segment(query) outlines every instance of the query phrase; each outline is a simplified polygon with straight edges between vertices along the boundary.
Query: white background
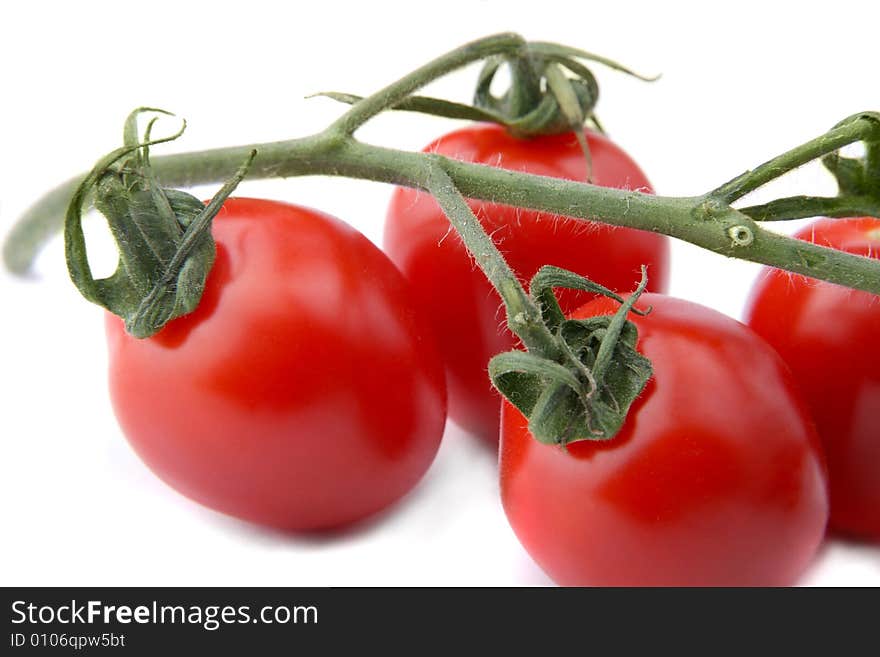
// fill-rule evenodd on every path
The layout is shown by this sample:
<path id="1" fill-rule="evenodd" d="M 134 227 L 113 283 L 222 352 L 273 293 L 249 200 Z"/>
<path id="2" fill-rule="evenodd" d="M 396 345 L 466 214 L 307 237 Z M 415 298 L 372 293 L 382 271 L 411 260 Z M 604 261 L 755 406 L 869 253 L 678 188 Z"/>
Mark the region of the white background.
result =
<path id="1" fill-rule="evenodd" d="M 190 121 L 186 136 L 164 152 L 282 139 L 318 131 L 342 110 L 330 101 L 303 97 L 328 88 L 367 94 L 431 58 L 471 39 L 507 29 L 601 53 L 661 79 L 650 86 L 594 66 L 603 90 L 598 112 L 610 134 L 643 166 L 660 194 L 687 195 L 705 192 L 743 170 L 816 135 L 853 112 L 880 108 L 876 30 L 880 13 L 876 2 L 785 3 L 568 2 L 445 2 L 192 3 L 155 1 L 147 3 L 4 3 L 0 13 L 0 230 L 3 234 L 26 207 L 50 187 L 83 170 L 119 143 L 122 121 L 132 107 L 150 105 L 173 110 Z M 201 508 L 164 486 L 135 458 L 115 424 L 106 393 L 102 311 L 81 300 L 66 277 L 60 240 L 55 240 L 37 263 L 38 280 L 23 282 L 0 273 L 0 400 L 0 495 L 2 532 L 0 582 L 5 585 L 542 585 L 550 583 L 519 546 L 504 517 L 497 495 L 494 454 L 450 426 L 437 460 L 420 486 L 390 513 L 363 528 L 327 537 L 294 537 L 250 526 Z M 242 184 L 239 193 L 287 200 L 320 208 L 347 220 L 378 243 L 390 188 L 374 183 L 308 178 Z M 737 318 L 757 269 L 676 243 L 671 293 L 712 306 Z M 832 541 L 802 582 L 819 585 L 880 585 L 880 549 Z M 446 120 L 399 115 L 381 117 L 359 134 L 368 141 L 414 150 L 456 125 Z M 834 193 L 831 179 L 815 166 L 777 187 L 775 193 Z M 429 90 L 461 101 L 469 98 L 475 70 L 470 68 Z"/>

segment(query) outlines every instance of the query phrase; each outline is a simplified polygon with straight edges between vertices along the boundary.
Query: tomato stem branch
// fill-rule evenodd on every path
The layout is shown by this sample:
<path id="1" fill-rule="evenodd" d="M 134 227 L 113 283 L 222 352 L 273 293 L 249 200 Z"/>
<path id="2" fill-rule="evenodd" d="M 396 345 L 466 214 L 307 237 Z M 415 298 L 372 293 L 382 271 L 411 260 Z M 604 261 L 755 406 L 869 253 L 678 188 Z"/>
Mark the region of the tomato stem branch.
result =
<path id="1" fill-rule="evenodd" d="M 444 160 L 438 157 L 436 166 L 431 167 L 427 185 L 428 191 L 433 195 L 456 230 L 475 261 L 502 298 L 506 309 L 508 326 L 523 342 L 531 353 L 554 361 L 560 355 L 553 338 L 543 320 L 541 311 L 528 295 L 491 239 L 487 234 L 450 177 L 444 170 L 442 165 Z"/>
<path id="2" fill-rule="evenodd" d="M 304 138 L 150 158 L 156 180 L 166 187 L 186 187 L 229 180 L 254 149 L 257 153 L 247 174 L 248 179 L 316 175 L 347 176 L 434 191 L 449 208 L 461 208 L 460 196 L 666 234 L 726 256 L 749 260 L 880 295 L 880 261 L 777 235 L 761 227 L 756 221 L 829 214 L 836 216 L 858 209 L 860 214 L 880 215 L 880 173 L 880 115 L 868 112 L 850 117 L 825 134 L 746 172 L 704 196 L 670 198 L 523 173 L 448 159 L 437 155 L 408 152 L 361 143 L 352 136 L 356 129 L 381 111 L 401 104 L 416 89 L 444 74 L 469 62 L 501 55 L 529 57 L 528 47 L 549 48 L 548 44 L 529 44 L 515 34 L 500 34 L 468 44 L 437 59 L 373 95 L 360 100 L 323 132 Z M 32 206 L 9 233 L 2 253 L 7 266 L 12 272 L 26 273 L 42 245 L 60 228 L 68 205 L 83 177 L 79 176 L 54 189 Z M 836 200 L 797 196 L 737 211 L 730 204 L 777 177 L 809 161 L 822 157 L 841 182 L 841 194 Z M 528 296 L 504 274 L 496 284 L 506 300 L 526 311 Z M 868 156 L 863 164 L 837 157 L 837 149 L 857 141 L 865 141 Z"/>
<path id="3" fill-rule="evenodd" d="M 220 182 L 231 178 L 252 149 L 258 151 L 246 179 L 308 175 L 336 175 L 427 189 L 429 172 L 441 160 L 443 169 L 463 196 L 566 216 L 666 234 L 726 256 L 753 261 L 880 295 L 880 261 L 781 236 L 762 228 L 750 217 L 711 197 L 665 197 L 506 170 L 448 159 L 443 157 L 384 148 L 322 133 L 308 138 L 156 157 L 151 162 L 157 179 L 165 186 L 183 187 Z M 6 265 L 12 272 L 26 273 L 42 244 L 60 228 L 66 208 L 82 177 L 77 177 L 51 191 L 29 209 L 10 233 L 3 250 Z M 750 240 L 731 238 L 731 231 L 753 236 Z"/>
<path id="4" fill-rule="evenodd" d="M 514 52 L 523 48 L 527 44 L 519 34 L 504 33 L 484 38 L 464 45 L 428 63 L 381 90 L 355 103 L 352 108 L 330 126 L 329 131 L 352 136 L 355 131 L 370 119 L 385 110 L 393 107 L 430 82 L 470 63 L 495 55 Z"/>
<path id="5" fill-rule="evenodd" d="M 809 162 L 838 151 L 842 147 L 870 137 L 877 134 L 878 129 L 877 118 L 869 113 L 862 113 L 848 118 L 824 134 L 784 153 L 733 179 L 707 195 L 725 203 L 730 204 L 771 181 Z"/>

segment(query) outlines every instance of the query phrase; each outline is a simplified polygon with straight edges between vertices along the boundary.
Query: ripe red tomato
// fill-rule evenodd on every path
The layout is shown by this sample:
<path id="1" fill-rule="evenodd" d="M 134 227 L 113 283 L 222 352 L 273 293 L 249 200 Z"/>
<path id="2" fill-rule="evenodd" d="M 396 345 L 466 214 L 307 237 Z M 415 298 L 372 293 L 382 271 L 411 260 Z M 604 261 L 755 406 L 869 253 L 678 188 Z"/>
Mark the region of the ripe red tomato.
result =
<path id="1" fill-rule="evenodd" d="M 388 210 L 384 239 L 385 250 L 413 285 L 424 312 L 435 328 L 446 365 L 450 417 L 466 430 L 497 442 L 500 398 L 488 379 L 487 364 L 493 355 L 515 348 L 516 339 L 506 328 L 500 298 L 471 259 L 431 195 L 408 189 L 397 189 Z M 650 290 L 664 291 L 668 273 L 668 242 L 663 235 L 578 221 L 536 212 L 473 201 L 471 207 L 519 277 L 526 283 L 542 265 L 551 264 L 575 271 L 613 289 L 630 291 L 638 284 L 641 264 L 649 265 Z M 424 149 L 461 160 L 559 178 L 586 180 L 584 156 L 572 134 L 541 137 L 528 140 L 515 139 L 499 126 L 477 125 L 448 134 Z M 649 183 L 639 168 L 622 150 L 604 136 L 587 131 L 595 184 L 650 192 Z M 585 292 L 563 292 L 561 302 L 564 311 L 572 310 L 592 297 Z"/>
<path id="2" fill-rule="evenodd" d="M 880 298 L 874 295 L 774 270 L 767 270 L 755 285 L 746 315 L 749 325 L 774 346 L 791 368 L 805 396 L 816 423 L 827 457 L 829 471 L 831 507 L 830 527 L 844 533 L 880 540 L 880 348 Z M 860 255 L 880 257 L 880 220 L 869 218 L 822 219 L 801 230 L 796 236 L 802 239 Z"/>
<path id="3" fill-rule="evenodd" d="M 120 319 L 108 315 L 111 396 L 115 412 L 128 440 L 147 465 L 171 486 L 205 506 L 254 522 L 291 530 L 328 528 L 350 523 L 381 510 L 412 489 L 431 463 L 439 446 L 445 419 L 445 393 L 442 362 L 413 304 L 409 286 L 387 257 L 356 230 L 320 212 L 272 201 L 239 198 L 228 200 L 212 225 L 218 253 L 200 305 L 193 313 L 175 320 L 150 339 L 138 340 L 125 333 Z"/>
<path id="4" fill-rule="evenodd" d="M 511 405 L 504 403 L 501 437 L 500 478 L 503 505 L 513 529 L 531 556 L 557 583 L 568 585 L 790 585 L 810 562 L 823 537 L 828 509 L 824 463 L 815 430 L 787 369 L 773 349 L 744 325 L 705 307 L 660 295 L 645 294 L 637 307 L 654 306 L 648 317 L 630 316 L 639 329 L 638 350 L 652 360 L 655 374 L 633 406 L 620 434 L 607 442 L 581 441 L 563 448 L 539 443 L 530 435 L 525 418 Z M 616 303 L 597 298 L 572 314 L 579 318 L 614 312 Z"/>

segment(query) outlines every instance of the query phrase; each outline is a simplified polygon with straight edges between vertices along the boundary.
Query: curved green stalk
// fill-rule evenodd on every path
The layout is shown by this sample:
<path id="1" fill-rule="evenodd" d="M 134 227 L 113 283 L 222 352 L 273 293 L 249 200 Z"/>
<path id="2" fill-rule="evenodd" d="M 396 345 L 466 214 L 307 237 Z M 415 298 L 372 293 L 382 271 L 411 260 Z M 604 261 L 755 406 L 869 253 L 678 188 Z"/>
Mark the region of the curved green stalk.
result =
<path id="1" fill-rule="evenodd" d="M 221 182 L 231 178 L 252 149 L 258 151 L 246 179 L 308 175 L 339 175 L 425 189 L 432 158 L 443 159 L 443 168 L 464 196 L 578 218 L 666 234 L 726 256 L 749 260 L 880 295 L 880 262 L 782 236 L 762 228 L 746 214 L 706 197 L 671 198 L 510 171 L 429 155 L 383 148 L 347 139 L 341 142 L 320 135 L 305 139 L 220 149 L 152 158 L 154 174 L 164 187 L 182 187 Z M 3 249 L 7 268 L 16 273 L 26 273 L 45 240 L 60 229 L 64 213 L 81 178 L 77 177 L 58 187 L 30 208 L 11 232 Z M 751 240 L 735 240 L 730 233 L 738 229 L 753 236 Z"/>
<path id="2" fill-rule="evenodd" d="M 358 102 L 325 131 L 306 138 L 218 149 L 153 158 L 153 171 L 162 186 L 185 187 L 229 180 L 252 150 L 258 152 L 248 172 L 247 179 L 309 175 L 346 176 L 426 189 L 432 172 L 439 166 L 463 196 L 670 235 L 723 255 L 757 262 L 880 295 L 880 262 L 781 236 L 759 226 L 754 219 L 782 218 L 783 214 L 800 217 L 827 210 L 831 202 L 803 197 L 739 211 L 729 205 L 769 181 L 815 158 L 834 156 L 841 146 L 864 140 L 869 156 L 863 170 L 853 171 L 852 161 L 838 162 L 838 179 L 843 181 L 837 208 L 877 209 L 880 180 L 872 176 L 880 161 L 879 115 L 868 112 L 852 116 L 825 134 L 737 177 L 706 195 L 682 198 L 670 198 L 533 175 L 365 144 L 353 139 L 352 132 L 380 111 L 394 106 L 431 81 L 467 63 L 499 54 L 522 54 L 531 45 L 515 34 L 501 34 L 468 44 L 420 68 L 377 93 Z M 7 267 L 13 272 L 26 273 L 43 243 L 60 228 L 67 206 L 83 176 L 78 176 L 48 193 L 29 209 L 9 234 L 2 253 Z M 860 195 L 846 195 L 844 181 Z M 538 53 L 550 46 L 541 43 L 534 45 Z"/>

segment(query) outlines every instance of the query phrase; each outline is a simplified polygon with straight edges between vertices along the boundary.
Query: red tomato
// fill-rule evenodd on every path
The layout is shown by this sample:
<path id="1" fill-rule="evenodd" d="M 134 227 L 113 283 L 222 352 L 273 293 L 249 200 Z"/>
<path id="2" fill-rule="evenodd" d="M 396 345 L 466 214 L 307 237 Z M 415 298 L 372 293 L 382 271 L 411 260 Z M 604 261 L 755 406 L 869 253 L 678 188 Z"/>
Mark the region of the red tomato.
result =
<path id="1" fill-rule="evenodd" d="M 450 415 L 462 428 L 497 442 L 500 398 L 488 379 L 487 364 L 493 355 L 515 348 L 516 340 L 504 325 L 504 313 L 499 296 L 476 267 L 431 195 L 408 189 L 397 189 L 389 206 L 383 247 L 413 285 L 424 312 L 434 325 L 446 365 Z M 668 242 L 662 235 L 583 222 L 500 205 L 472 201 L 471 207 L 524 283 L 543 265 L 550 264 L 573 270 L 611 288 L 626 291 L 634 289 L 640 277 L 640 265 L 649 265 L 650 290 L 663 291 L 668 276 Z M 522 140 L 511 137 L 503 128 L 491 125 L 477 125 L 448 134 L 424 149 L 461 160 L 543 175 L 576 180 L 586 180 L 584 156 L 572 134 Z M 649 183 L 639 168 L 623 151 L 604 136 L 587 131 L 595 184 L 650 192 Z M 570 311 L 592 297 L 584 292 L 562 293 L 563 311 Z"/>
<path id="2" fill-rule="evenodd" d="M 408 284 L 385 255 L 356 230 L 331 217 L 312 210 L 266 200 L 229 199 L 212 223 L 218 253 L 197 311 L 173 321 L 151 339 L 137 340 L 124 332 L 121 320 L 112 315 L 107 318 L 112 403 L 126 437 L 148 466 L 175 489 L 208 507 L 257 523 L 293 530 L 329 528 L 359 520 L 388 506 L 416 485 L 434 458 L 444 428 L 445 394 L 442 363 L 414 307 Z"/>
<path id="3" fill-rule="evenodd" d="M 706 307 L 660 295 L 645 294 L 636 305 L 655 309 L 646 317 L 630 316 L 639 329 L 638 350 L 652 360 L 655 374 L 634 404 L 620 433 L 608 442 L 583 441 L 569 444 L 567 449 L 538 443 L 529 433 L 525 418 L 511 405 L 504 403 L 501 434 L 500 479 L 503 504 L 513 529 L 531 556 L 557 583 L 568 585 L 790 585 L 810 562 L 823 536 L 828 510 L 824 463 L 814 426 L 796 391 L 793 378 L 774 350 L 745 326 Z M 575 311 L 576 318 L 612 313 L 617 304 L 600 298 Z"/>
<path id="4" fill-rule="evenodd" d="M 880 347 L 880 298 L 874 295 L 774 270 L 767 270 L 755 286 L 746 315 L 750 326 L 775 347 L 795 374 L 817 424 L 827 457 L 830 479 L 831 527 L 847 534 L 880 539 Z M 800 231 L 796 237 L 861 255 L 880 257 L 880 221 L 872 218 L 853 219 L 822 219 Z"/>

